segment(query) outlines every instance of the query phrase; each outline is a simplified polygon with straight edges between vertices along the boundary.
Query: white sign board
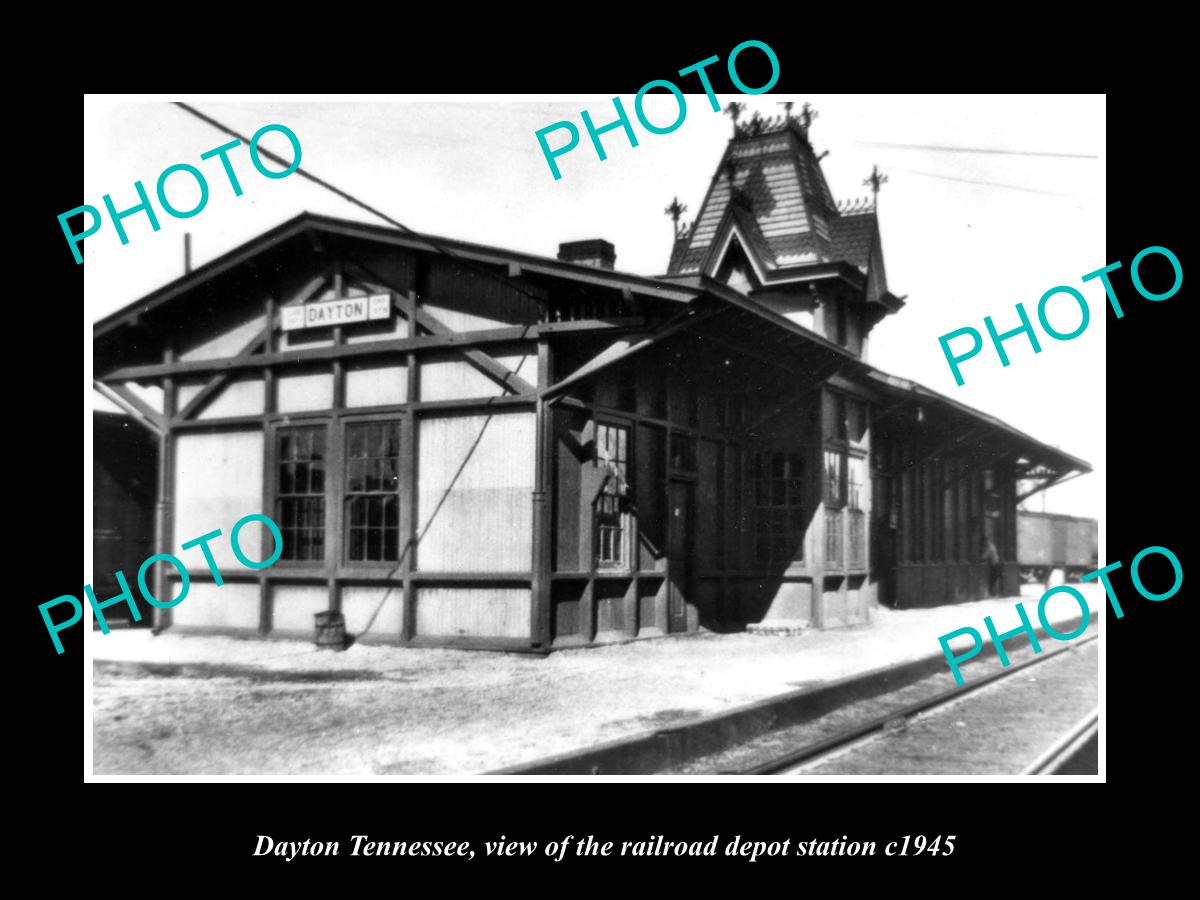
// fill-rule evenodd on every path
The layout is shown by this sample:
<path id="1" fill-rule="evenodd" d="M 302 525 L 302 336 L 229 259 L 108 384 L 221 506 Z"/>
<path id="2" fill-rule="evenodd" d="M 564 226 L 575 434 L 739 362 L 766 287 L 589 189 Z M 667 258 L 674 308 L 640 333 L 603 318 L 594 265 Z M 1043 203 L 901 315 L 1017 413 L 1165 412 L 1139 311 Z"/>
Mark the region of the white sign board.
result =
<path id="1" fill-rule="evenodd" d="M 358 297 L 288 306 L 281 309 L 282 330 L 287 331 L 309 328 L 328 327 L 369 321 L 390 319 L 392 314 L 391 294 L 382 294 L 363 297 Z"/>

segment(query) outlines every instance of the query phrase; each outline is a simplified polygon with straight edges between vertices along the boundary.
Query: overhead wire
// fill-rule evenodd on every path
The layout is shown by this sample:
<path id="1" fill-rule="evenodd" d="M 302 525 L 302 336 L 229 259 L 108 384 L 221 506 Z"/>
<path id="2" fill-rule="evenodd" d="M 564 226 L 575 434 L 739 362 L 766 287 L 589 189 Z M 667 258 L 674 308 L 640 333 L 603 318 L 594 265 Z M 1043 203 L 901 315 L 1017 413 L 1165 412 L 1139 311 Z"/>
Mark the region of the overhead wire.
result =
<path id="1" fill-rule="evenodd" d="M 526 290 L 522 286 L 454 253 L 435 239 L 413 229 L 382 211 L 325 180 L 297 166 L 293 173 L 299 175 L 428 245 L 434 251 L 462 263 L 468 268 L 483 274 L 536 301 L 540 306 L 545 300 Z M 478 447 L 495 413 L 489 412 L 473 442 L 419 534 L 407 541 L 394 569 L 388 574 L 388 581 L 393 581 L 407 561 L 410 549 L 419 544 L 431 526 Z M 176 101 L 175 105 L 217 129 L 249 145 L 252 141 L 243 134 L 184 102 Z M 371 630 L 378 615 L 396 588 L 391 583 L 361 632 L 365 634 Z M 288 161 L 259 145 L 257 149 L 258 154 L 287 168 L 291 167 L 294 161 Z M 512 374 L 518 375 L 529 355 L 523 354 Z M 415 331 L 417 323 L 413 322 L 409 326 Z"/>

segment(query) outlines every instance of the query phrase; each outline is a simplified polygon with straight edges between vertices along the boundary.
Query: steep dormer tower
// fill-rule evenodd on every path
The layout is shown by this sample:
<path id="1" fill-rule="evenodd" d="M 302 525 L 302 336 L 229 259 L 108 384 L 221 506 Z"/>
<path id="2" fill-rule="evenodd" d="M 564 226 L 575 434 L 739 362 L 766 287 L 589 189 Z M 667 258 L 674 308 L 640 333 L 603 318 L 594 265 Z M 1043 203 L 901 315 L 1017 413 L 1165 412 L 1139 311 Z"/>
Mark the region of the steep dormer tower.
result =
<path id="1" fill-rule="evenodd" d="M 798 115 L 792 115 L 790 108 L 783 116 L 767 120 L 756 114 L 747 121 L 734 120 L 734 130 L 694 225 L 678 231 L 668 270 L 670 276 L 709 276 L 751 297 L 771 309 L 865 357 L 867 335 L 879 320 L 903 306 L 903 301 L 888 292 L 874 199 L 837 206 L 807 135 L 816 115 L 806 103 Z"/>

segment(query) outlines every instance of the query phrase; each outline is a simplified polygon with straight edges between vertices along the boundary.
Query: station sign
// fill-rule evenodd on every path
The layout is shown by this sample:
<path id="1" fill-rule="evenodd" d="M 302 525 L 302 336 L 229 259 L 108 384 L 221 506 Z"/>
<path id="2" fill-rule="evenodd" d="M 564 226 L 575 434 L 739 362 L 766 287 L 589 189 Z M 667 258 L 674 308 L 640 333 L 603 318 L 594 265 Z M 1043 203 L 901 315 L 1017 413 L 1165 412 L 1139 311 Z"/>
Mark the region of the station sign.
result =
<path id="1" fill-rule="evenodd" d="M 335 326 L 363 322 L 390 319 L 392 314 L 391 294 L 373 295 L 310 303 L 281 308 L 281 324 L 284 331 Z"/>

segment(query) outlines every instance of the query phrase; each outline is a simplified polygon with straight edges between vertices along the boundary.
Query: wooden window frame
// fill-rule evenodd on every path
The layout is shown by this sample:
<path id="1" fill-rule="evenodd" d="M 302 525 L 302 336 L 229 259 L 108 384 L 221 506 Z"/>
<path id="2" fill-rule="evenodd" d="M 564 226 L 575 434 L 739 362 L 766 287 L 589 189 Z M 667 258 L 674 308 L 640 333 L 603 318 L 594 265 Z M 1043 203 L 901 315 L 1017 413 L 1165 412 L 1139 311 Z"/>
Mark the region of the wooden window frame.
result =
<path id="1" fill-rule="evenodd" d="M 340 542 L 338 561 L 340 567 L 362 569 L 378 568 L 388 571 L 396 568 L 403 559 L 405 544 L 403 508 L 406 502 L 403 456 L 411 450 L 405 444 L 403 416 L 390 415 L 340 416 L 336 429 L 340 443 L 340 461 L 338 493 L 337 501 L 341 512 Z M 396 500 L 396 539 L 397 555 L 395 559 L 370 560 L 355 560 L 350 557 L 352 524 L 349 509 L 349 503 L 353 496 L 388 496 L 388 491 L 366 492 L 351 492 L 348 483 L 351 460 L 349 453 L 350 432 L 353 428 L 372 425 L 392 425 L 395 429 L 397 443 L 395 496 Z"/>
<path id="2" fill-rule="evenodd" d="M 821 475 L 822 479 L 822 499 L 826 509 L 837 510 L 845 508 L 848 502 L 847 477 L 849 449 L 845 443 L 839 442 L 827 442 L 823 449 Z M 836 497 L 831 497 L 829 488 L 831 483 L 829 476 L 829 454 L 836 454 L 838 458 L 838 492 Z"/>
<path id="3" fill-rule="evenodd" d="M 621 533 L 619 542 L 620 560 L 601 560 L 601 532 L 599 503 L 601 494 L 593 503 L 592 515 L 593 519 L 592 562 L 595 571 L 626 572 L 635 570 L 633 537 L 636 531 L 636 521 L 632 500 L 634 493 L 633 471 L 636 454 L 634 445 L 635 431 L 633 420 L 606 415 L 595 415 L 593 421 L 594 431 L 592 461 L 594 467 L 599 467 L 600 432 L 602 428 L 615 428 L 625 431 L 625 454 L 624 465 L 626 492 L 624 497 L 617 500 L 620 511 Z"/>
<path id="4" fill-rule="evenodd" d="M 332 473 L 340 469 L 340 454 L 336 447 L 336 433 L 332 416 L 298 417 L 270 423 L 265 464 L 267 479 L 265 484 L 266 506 L 274 517 L 279 517 L 278 505 L 283 498 L 279 490 L 279 476 L 281 461 L 280 444 L 284 433 L 303 430 L 324 429 L 325 444 L 324 513 L 323 555 L 321 559 L 291 559 L 282 555 L 276 565 L 281 569 L 292 569 L 300 571 L 324 572 L 332 563 L 332 548 L 329 541 L 334 512 L 330 497 Z M 285 526 L 280 521 L 279 525 L 281 529 Z"/>
<path id="5" fill-rule="evenodd" d="M 406 492 L 406 455 L 414 451 L 406 441 L 405 412 L 398 407 L 395 411 L 355 414 L 321 412 L 280 415 L 268 421 L 264 446 L 264 507 L 276 514 L 278 501 L 279 443 L 281 433 L 291 430 L 316 427 L 325 429 L 326 452 L 325 469 L 325 535 L 323 560 L 302 560 L 280 559 L 275 566 L 294 573 L 328 577 L 353 576 L 373 577 L 386 575 L 402 564 L 407 538 L 407 510 L 412 501 Z M 352 425 L 393 422 L 399 430 L 398 484 L 399 560 L 355 561 L 349 559 L 349 527 L 346 507 L 348 495 L 346 480 L 348 471 L 346 448 L 349 429 Z"/>
<path id="6" fill-rule="evenodd" d="M 756 566 L 773 566 L 785 562 L 788 567 L 805 565 L 807 558 L 804 519 L 805 503 L 804 452 L 761 447 L 753 450 L 753 462 L 750 468 L 752 486 L 753 516 L 753 559 Z M 777 557 L 774 552 L 774 543 L 778 533 L 773 524 L 767 529 L 762 528 L 762 518 L 774 516 L 781 511 L 785 521 L 782 535 L 788 544 L 799 538 L 799 556 Z M 767 501 L 773 501 L 773 487 L 776 482 L 782 482 L 784 503 L 760 503 L 760 481 L 767 484 Z M 784 475 L 777 477 L 773 474 L 772 465 L 776 454 L 784 458 Z M 789 500 L 790 481 L 798 481 L 796 503 Z M 800 472 L 792 473 L 789 462 L 794 459 L 799 463 Z M 768 551 L 764 560 L 761 551 L 764 535 L 767 541 Z M 791 523 L 793 511 L 798 513 L 799 526 L 794 528 Z"/>

